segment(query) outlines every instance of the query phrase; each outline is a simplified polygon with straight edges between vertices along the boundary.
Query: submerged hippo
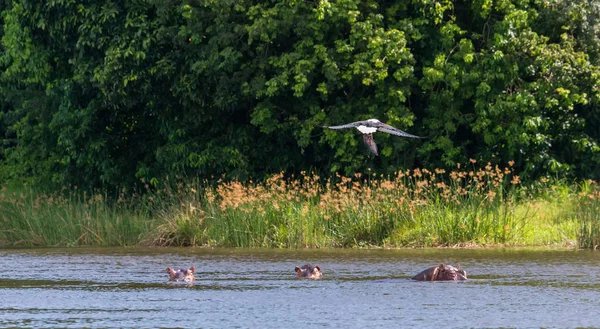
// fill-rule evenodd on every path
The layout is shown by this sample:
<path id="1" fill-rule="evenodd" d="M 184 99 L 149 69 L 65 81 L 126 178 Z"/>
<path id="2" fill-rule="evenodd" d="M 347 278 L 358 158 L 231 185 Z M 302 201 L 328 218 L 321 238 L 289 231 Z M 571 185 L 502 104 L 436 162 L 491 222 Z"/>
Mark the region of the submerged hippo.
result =
<path id="1" fill-rule="evenodd" d="M 440 264 L 442 265 L 432 267 L 427 269 L 412 277 L 413 280 L 424 281 L 450 281 L 467 280 L 466 270 L 460 270 L 460 265 L 455 266 Z"/>
<path id="2" fill-rule="evenodd" d="M 301 267 L 296 266 L 295 271 L 297 275 L 297 277 L 309 278 L 314 279 L 320 279 L 323 277 L 320 266 L 314 266 L 310 264 L 307 264 Z"/>
<path id="3" fill-rule="evenodd" d="M 183 268 L 175 270 L 169 267 L 165 270 L 169 275 L 169 281 L 183 281 L 188 282 L 195 281 L 194 273 L 195 271 L 194 265 L 188 269 L 183 269 Z"/>

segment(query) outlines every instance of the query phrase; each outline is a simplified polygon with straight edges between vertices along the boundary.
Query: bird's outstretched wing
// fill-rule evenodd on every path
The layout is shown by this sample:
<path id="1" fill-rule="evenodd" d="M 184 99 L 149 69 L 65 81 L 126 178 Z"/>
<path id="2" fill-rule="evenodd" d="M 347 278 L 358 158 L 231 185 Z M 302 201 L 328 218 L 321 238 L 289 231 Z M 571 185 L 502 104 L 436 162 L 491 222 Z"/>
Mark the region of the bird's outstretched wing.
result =
<path id="1" fill-rule="evenodd" d="M 343 125 L 335 126 L 321 126 L 324 128 L 335 129 L 339 129 L 354 128 L 362 124 L 364 122 L 360 121 L 356 121 L 358 122 L 354 122 Z"/>
<path id="2" fill-rule="evenodd" d="M 403 137 L 418 138 L 424 138 L 419 136 L 418 136 L 407 133 L 399 129 L 386 125 L 386 126 L 378 128 L 378 131 L 383 132 L 394 135 Z"/>

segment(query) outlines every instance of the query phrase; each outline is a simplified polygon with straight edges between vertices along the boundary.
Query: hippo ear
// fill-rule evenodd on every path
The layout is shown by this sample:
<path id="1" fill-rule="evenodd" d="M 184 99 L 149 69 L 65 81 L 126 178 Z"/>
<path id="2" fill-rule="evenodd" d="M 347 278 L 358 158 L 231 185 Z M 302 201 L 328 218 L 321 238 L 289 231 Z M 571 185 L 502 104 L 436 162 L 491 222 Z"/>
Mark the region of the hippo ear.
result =
<path id="1" fill-rule="evenodd" d="M 444 270 L 445 267 L 444 264 L 440 264 L 440 266 L 438 267 L 440 270 Z"/>
<path id="2" fill-rule="evenodd" d="M 174 270 L 169 267 L 167 267 L 166 272 L 169 273 L 174 272 L 172 271 Z"/>
<path id="3" fill-rule="evenodd" d="M 189 269 L 193 274 L 195 271 L 195 267 L 193 266 Z"/>
<path id="4" fill-rule="evenodd" d="M 321 271 L 321 268 L 319 266 L 315 266 L 315 269 L 319 271 Z"/>
<path id="5" fill-rule="evenodd" d="M 301 271 L 300 267 L 296 266 L 295 268 L 295 272 L 300 273 Z"/>
<path id="6" fill-rule="evenodd" d="M 457 264 L 456 268 L 459 269 L 460 269 L 460 264 Z"/>

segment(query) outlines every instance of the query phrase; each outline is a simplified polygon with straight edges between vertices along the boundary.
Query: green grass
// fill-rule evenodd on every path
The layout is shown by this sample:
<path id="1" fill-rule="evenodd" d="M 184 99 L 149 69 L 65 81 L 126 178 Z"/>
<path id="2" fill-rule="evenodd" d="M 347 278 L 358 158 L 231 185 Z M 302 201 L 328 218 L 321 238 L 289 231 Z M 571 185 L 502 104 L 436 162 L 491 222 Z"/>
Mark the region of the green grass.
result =
<path id="1" fill-rule="evenodd" d="M 23 192 L 11 192 L 3 191 L 0 195 L 0 244 L 6 246 L 124 246 L 138 244 L 143 236 L 152 230 L 155 221 L 132 208 L 124 205 L 107 203 L 101 193 L 89 197 L 85 195 L 79 196 L 75 191 L 66 197 L 61 193 L 46 194 L 36 193 L 28 190 Z"/>
<path id="2" fill-rule="evenodd" d="M 310 174 L 288 179 L 278 174 L 262 183 L 218 182 L 214 183 L 165 184 L 165 188 L 129 195 L 123 194 L 109 200 L 102 194 L 85 195 L 73 189 L 49 194 L 4 189 L 0 196 L 0 246 L 119 246 L 142 245 L 178 246 L 264 247 L 271 248 L 361 247 L 513 246 L 554 246 L 595 248 L 600 242 L 600 189 L 593 181 L 576 185 L 558 181 L 543 181 L 523 187 L 510 168 L 487 167 L 458 170 L 452 172 L 419 170 L 397 174 L 391 177 L 360 175 L 351 178 L 336 176 L 326 180 Z"/>
<path id="3" fill-rule="evenodd" d="M 588 181 L 582 184 L 581 191 L 577 200 L 576 209 L 574 212 L 579 224 L 578 239 L 578 243 L 581 248 L 598 249 L 600 245 L 600 190 L 596 184 Z"/>

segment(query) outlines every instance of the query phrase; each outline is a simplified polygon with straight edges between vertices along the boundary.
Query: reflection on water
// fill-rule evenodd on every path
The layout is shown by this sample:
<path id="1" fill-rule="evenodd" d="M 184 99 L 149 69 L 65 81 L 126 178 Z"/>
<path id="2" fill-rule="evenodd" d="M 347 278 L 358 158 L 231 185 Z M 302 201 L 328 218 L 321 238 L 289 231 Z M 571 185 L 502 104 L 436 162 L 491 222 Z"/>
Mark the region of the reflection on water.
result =
<path id="1" fill-rule="evenodd" d="M 300 325 L 332 328 L 389 327 L 450 328 L 479 327 L 600 327 L 597 309 L 600 298 L 600 253 L 584 251 L 516 250 L 238 250 L 225 249 L 82 249 L 0 250 L 0 327 L 128 327 L 285 328 Z M 467 271 L 469 280 L 464 282 L 416 282 L 408 279 L 426 268 L 440 263 L 459 264 Z M 168 282 L 167 267 L 187 267 L 196 266 L 196 283 Z M 322 267 L 324 280 L 304 280 L 295 278 L 294 267 L 310 262 Z"/>

